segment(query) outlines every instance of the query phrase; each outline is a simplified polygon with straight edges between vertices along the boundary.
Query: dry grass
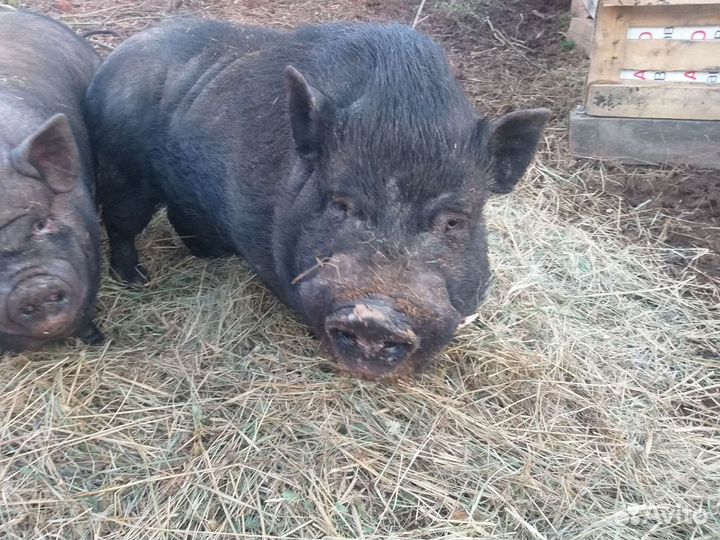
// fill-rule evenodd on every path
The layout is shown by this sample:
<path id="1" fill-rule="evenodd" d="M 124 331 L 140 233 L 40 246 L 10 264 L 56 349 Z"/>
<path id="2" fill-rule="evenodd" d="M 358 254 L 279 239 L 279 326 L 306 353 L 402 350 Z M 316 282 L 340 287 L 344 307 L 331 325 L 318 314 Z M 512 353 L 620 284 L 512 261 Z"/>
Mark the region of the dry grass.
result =
<path id="1" fill-rule="evenodd" d="M 148 232 L 143 252 L 155 279 L 147 290 L 129 290 L 106 280 L 100 297 L 102 325 L 113 340 L 103 347 L 59 346 L 41 353 L 4 359 L 0 364 L 0 539 L 39 539 L 406 538 L 607 539 L 720 539 L 720 313 L 715 289 L 690 271 L 670 276 L 664 263 L 678 251 L 641 234 L 635 243 L 620 234 L 630 224 L 642 233 L 662 218 L 629 209 L 612 199 L 575 189 L 599 175 L 614 175 L 601 165 L 571 163 L 564 155 L 564 128 L 559 120 L 549 130 L 543 152 L 518 194 L 493 200 L 487 211 L 495 284 L 487 302 L 435 366 L 413 384 L 381 385 L 336 376 L 307 333 L 237 260 L 206 262 L 188 257 L 161 217 Z M 502 109 L 509 92 L 467 80 L 473 96 L 486 95 L 483 105 Z M 546 95 L 573 93 L 572 68 L 569 73 L 546 76 Z M 134 3 L 140 24 L 159 13 Z M 211 6 L 223 15 L 233 6 L 229 3 Z M 260 1 L 258 21 L 272 8 Z M 530 91 L 525 102 L 547 100 Z M 412 21 L 416 2 L 402 12 Z M 236 8 L 252 12 L 251 1 Z"/>

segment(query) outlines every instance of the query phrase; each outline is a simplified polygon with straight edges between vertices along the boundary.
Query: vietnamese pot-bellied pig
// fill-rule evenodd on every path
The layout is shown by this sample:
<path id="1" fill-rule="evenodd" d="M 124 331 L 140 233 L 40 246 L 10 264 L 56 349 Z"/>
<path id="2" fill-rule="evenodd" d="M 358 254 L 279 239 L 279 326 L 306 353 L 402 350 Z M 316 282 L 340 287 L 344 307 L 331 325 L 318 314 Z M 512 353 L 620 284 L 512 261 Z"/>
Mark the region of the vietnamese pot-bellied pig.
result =
<path id="1" fill-rule="evenodd" d="M 93 195 L 92 158 L 83 117 L 84 94 L 100 60 L 90 45 L 61 23 L 34 13 L 0 10 L 0 352 L 34 349 L 49 341 L 74 336 L 93 342 L 103 339 L 92 321 L 99 276 L 99 226 Z"/>
<path id="2" fill-rule="evenodd" d="M 208 21 L 174 21 L 129 39 L 109 56 L 88 90 L 88 122 L 96 144 L 99 198 L 111 246 L 111 263 L 114 274 L 129 282 L 143 282 L 147 275 L 138 261 L 134 241 L 159 206 L 166 205 L 169 220 L 193 253 L 200 256 L 241 255 L 272 290 L 308 322 L 343 368 L 363 377 L 389 378 L 407 374 L 422 366 L 448 343 L 462 319 L 475 312 L 490 282 L 483 206 L 490 193 L 509 193 L 529 166 L 549 114 L 547 110 L 518 111 L 494 121 L 479 118 L 457 84 L 442 49 L 429 38 L 403 25 L 333 24 L 310 26 L 287 32 Z"/>

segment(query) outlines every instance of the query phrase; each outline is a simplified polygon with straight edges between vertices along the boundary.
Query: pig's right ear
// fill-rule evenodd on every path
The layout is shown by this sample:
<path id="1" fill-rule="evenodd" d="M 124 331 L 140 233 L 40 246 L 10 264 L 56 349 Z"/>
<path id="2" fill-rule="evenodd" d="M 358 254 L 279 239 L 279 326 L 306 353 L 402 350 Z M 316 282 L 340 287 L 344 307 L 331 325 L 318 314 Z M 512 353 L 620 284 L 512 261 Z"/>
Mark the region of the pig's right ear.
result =
<path id="1" fill-rule="evenodd" d="M 311 86 L 300 72 L 292 66 L 288 66 L 285 70 L 288 107 L 293 137 L 298 153 L 305 159 L 311 160 L 316 158 L 320 153 L 326 137 L 332 127 L 335 116 L 335 108 L 331 101 L 319 91 Z"/>
<path id="2" fill-rule="evenodd" d="M 532 109 L 513 112 L 503 116 L 491 124 L 489 128 L 489 138 L 487 145 L 491 158 L 494 180 L 490 189 L 495 193 L 502 194 L 510 193 L 522 177 L 533 159 L 540 138 L 551 113 L 548 109 Z"/>
<path id="3" fill-rule="evenodd" d="M 74 187 L 80 173 L 79 164 L 80 160 L 79 151 L 66 116 L 62 114 L 56 114 L 47 121 L 11 151 L 11 161 L 15 169 L 23 175 L 43 181 L 56 193 L 63 193 L 71 191 Z"/>

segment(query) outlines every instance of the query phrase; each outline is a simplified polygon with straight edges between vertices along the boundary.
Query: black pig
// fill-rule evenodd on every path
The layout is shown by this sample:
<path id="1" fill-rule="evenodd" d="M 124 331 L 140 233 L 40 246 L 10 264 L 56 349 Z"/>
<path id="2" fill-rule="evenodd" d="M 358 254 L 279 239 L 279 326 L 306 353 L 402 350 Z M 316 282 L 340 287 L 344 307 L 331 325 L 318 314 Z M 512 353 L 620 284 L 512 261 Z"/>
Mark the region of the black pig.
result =
<path id="1" fill-rule="evenodd" d="M 90 45 L 61 23 L 37 14 L 1 10 L 0 15 L 0 162 L 0 352 L 34 349 L 51 340 L 74 336 L 97 342 L 101 336 L 92 322 L 99 277 L 99 226 L 93 198 L 92 158 L 83 117 L 84 94 L 100 60 Z"/>
<path id="2" fill-rule="evenodd" d="M 512 113 L 492 122 L 478 117 L 456 82 L 443 51 L 429 38 L 403 25 L 326 24 L 285 32 L 206 21 L 174 21 L 128 40 L 109 56 L 88 91 L 89 126 L 95 139 L 100 201 L 111 244 L 111 265 L 116 275 L 129 282 L 144 282 L 145 270 L 138 263 L 134 241 L 159 206 L 166 205 L 170 222 L 196 256 L 214 256 L 233 253 L 243 256 L 270 288 L 306 320 L 344 368 L 358 375 L 376 378 L 398 377 L 422 366 L 448 343 L 461 319 L 475 312 L 490 281 L 483 206 L 490 192 L 509 193 L 530 164 L 549 112 L 537 109 Z"/>

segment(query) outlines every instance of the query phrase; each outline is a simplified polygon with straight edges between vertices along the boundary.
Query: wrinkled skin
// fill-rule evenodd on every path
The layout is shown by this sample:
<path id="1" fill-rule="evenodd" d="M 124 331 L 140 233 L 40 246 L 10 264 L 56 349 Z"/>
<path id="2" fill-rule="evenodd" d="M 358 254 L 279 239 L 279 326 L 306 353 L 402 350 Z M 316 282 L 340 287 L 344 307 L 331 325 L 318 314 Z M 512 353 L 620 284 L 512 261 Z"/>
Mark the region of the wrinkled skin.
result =
<path id="1" fill-rule="evenodd" d="M 93 201 L 93 181 L 91 157 L 83 115 L 84 93 L 100 60 L 90 46 L 65 26 L 46 17 L 26 12 L 0 11 L 0 175 L 0 352 L 35 349 L 50 341 L 75 336 L 94 343 L 102 338 L 92 321 L 99 276 L 99 228 Z"/>
<path id="2" fill-rule="evenodd" d="M 490 192 L 509 193 L 530 164 L 549 111 L 518 111 L 493 122 L 478 118 L 455 81 L 442 50 L 428 38 L 402 25 L 333 24 L 307 27 L 288 33 L 212 22 L 184 21 L 171 23 L 126 41 L 107 59 L 88 92 L 89 124 L 96 142 L 100 199 L 111 244 L 111 264 L 115 275 L 131 283 L 142 283 L 147 274 L 138 261 L 133 241 L 160 205 L 167 205 L 169 219 L 194 254 L 213 257 L 235 252 L 246 259 L 258 275 L 312 327 L 342 368 L 360 376 L 384 379 L 410 374 L 424 365 L 448 343 L 461 320 L 477 310 L 490 281 L 483 207 Z"/>

